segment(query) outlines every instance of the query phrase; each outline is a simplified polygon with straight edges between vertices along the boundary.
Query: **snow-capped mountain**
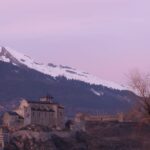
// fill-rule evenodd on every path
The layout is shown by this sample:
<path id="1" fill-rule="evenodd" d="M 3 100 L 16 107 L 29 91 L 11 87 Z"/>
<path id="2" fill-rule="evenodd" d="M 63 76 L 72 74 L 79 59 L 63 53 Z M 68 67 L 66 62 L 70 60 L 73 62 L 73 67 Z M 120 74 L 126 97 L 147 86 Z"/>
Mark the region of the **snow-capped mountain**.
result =
<path id="1" fill-rule="evenodd" d="M 1 61 L 13 64 L 13 65 L 27 67 L 31 69 L 33 69 L 47 75 L 49 75 L 53 77 L 63 76 L 67 78 L 68 79 L 72 79 L 81 81 L 92 84 L 98 85 L 102 85 L 113 89 L 124 90 L 125 90 L 125 87 L 122 86 L 113 82 L 105 81 L 107 80 L 102 80 L 99 78 L 88 73 L 66 66 L 60 65 L 55 65 L 51 63 L 47 64 L 39 63 L 34 61 L 33 59 L 26 55 L 20 53 L 10 48 L 6 47 L 0 47 L 0 61 Z"/>
<path id="2" fill-rule="evenodd" d="M 49 94 L 53 96 L 55 101 L 60 103 L 65 106 L 67 112 L 73 115 L 77 112 L 89 112 L 96 113 L 94 112 L 107 113 L 116 113 L 124 111 L 125 112 L 131 108 L 135 102 L 137 98 L 135 94 L 127 90 L 124 90 L 125 88 L 115 83 L 102 80 L 94 76 L 79 70 L 69 67 L 60 65 L 48 64 L 44 64 L 35 62 L 34 60 L 27 56 L 17 52 L 9 48 L 0 47 L 0 52 L 0 105 L 4 106 L 4 110 L 8 110 L 14 108 L 18 102 L 22 99 L 35 100 L 39 100 L 40 97 Z M 19 109 L 17 111 L 21 113 Z"/>

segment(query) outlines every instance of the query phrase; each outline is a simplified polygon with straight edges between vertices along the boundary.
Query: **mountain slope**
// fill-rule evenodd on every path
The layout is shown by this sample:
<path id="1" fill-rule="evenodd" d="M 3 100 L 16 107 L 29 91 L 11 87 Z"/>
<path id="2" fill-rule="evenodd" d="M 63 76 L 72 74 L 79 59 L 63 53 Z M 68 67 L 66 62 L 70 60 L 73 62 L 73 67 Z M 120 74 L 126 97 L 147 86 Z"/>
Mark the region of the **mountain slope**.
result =
<path id="1" fill-rule="evenodd" d="M 135 101 L 136 97 L 132 92 L 120 89 L 120 88 L 116 89 L 116 86 L 112 86 L 108 81 L 108 87 L 104 84 L 105 85 L 99 84 L 90 84 L 88 81 L 84 82 L 82 80 L 72 79 L 71 78 L 69 73 L 67 77 L 66 76 L 62 76 L 61 71 L 66 71 L 66 67 L 58 66 L 54 66 L 49 68 L 55 68 L 59 69 L 58 72 L 58 76 L 54 76 L 44 73 L 35 68 L 35 64 L 33 66 L 29 67 L 27 62 L 31 62 L 29 64 L 36 63 L 33 61 L 31 61 L 29 57 L 22 55 L 26 58 L 30 60 L 26 61 L 22 60 L 23 59 L 21 54 L 20 59 L 16 53 L 17 57 L 8 51 L 4 47 L 0 52 L 0 57 L 1 61 L 0 62 L 0 104 L 8 108 L 12 107 L 22 98 L 33 100 L 38 100 L 42 96 L 48 93 L 54 96 L 55 100 L 56 101 L 63 104 L 65 106 L 66 110 L 69 114 L 73 114 L 76 112 L 81 111 L 101 113 L 116 113 L 122 111 L 126 111 L 130 109 Z M 45 65 L 41 65 L 43 69 Z M 53 72 L 53 69 L 48 70 Z M 77 70 L 76 73 L 80 73 Z M 25 63 L 20 62 L 22 61 Z"/>
<path id="2" fill-rule="evenodd" d="M 0 104 L 8 107 L 12 107 L 16 103 L 22 98 L 33 100 L 38 100 L 42 96 L 48 93 L 54 96 L 56 101 L 62 103 L 70 113 L 74 113 L 78 111 L 86 111 L 106 113 L 115 113 L 121 111 L 125 111 L 129 109 L 133 104 L 132 100 L 135 100 L 135 95 L 128 91 L 122 91 L 109 88 L 105 87 L 101 85 L 91 85 L 87 83 L 80 81 L 72 80 L 68 80 L 64 77 L 58 77 L 54 78 L 50 76 L 43 74 L 32 69 L 26 68 L 21 68 L 5 62 L 0 62 Z M 94 94 L 93 90 L 101 94 L 102 95 Z"/>
<path id="3" fill-rule="evenodd" d="M 113 82 L 111 82 L 104 80 L 99 79 L 99 78 L 82 71 L 80 71 L 76 69 L 66 66 L 61 66 L 63 65 L 58 66 L 51 63 L 47 64 L 47 65 L 40 63 L 35 62 L 35 61 L 28 56 L 24 55 L 13 50 L 9 48 L 0 47 L 0 60 L 2 61 L 12 63 L 10 64 L 21 66 L 25 66 L 31 69 L 33 69 L 45 74 L 48 75 L 55 77 L 62 76 L 66 77 L 68 79 L 72 79 L 86 82 L 87 83 L 98 85 L 101 85 L 115 89 L 124 90 L 125 88 L 120 85 L 117 84 Z"/>

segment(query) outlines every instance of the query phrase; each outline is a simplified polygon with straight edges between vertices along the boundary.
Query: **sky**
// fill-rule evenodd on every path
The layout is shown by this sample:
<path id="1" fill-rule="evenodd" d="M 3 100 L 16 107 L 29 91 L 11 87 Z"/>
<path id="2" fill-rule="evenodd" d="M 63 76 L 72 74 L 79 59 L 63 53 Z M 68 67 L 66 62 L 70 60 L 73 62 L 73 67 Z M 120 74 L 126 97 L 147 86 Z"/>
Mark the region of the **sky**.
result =
<path id="1" fill-rule="evenodd" d="M 51 63 L 66 65 L 86 71 L 103 79 L 110 80 L 120 83 L 125 83 L 127 79 L 127 74 L 133 69 L 138 69 L 145 72 L 149 72 L 150 63 L 149 59 L 150 55 L 150 1 L 148 0 L 0 0 L 0 45 L 10 47 L 18 51 L 31 56 L 33 58 L 38 61 L 46 63 L 53 62 Z"/>

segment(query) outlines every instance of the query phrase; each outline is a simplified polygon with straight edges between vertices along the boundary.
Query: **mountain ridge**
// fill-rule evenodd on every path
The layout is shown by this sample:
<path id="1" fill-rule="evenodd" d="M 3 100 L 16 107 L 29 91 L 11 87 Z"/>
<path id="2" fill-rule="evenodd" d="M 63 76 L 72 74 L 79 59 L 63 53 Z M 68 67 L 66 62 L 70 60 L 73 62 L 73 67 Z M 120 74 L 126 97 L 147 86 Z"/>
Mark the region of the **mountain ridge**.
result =
<path id="1" fill-rule="evenodd" d="M 40 72 L 53 77 L 63 76 L 71 80 L 77 80 L 85 82 L 90 84 L 101 85 L 114 89 L 121 90 L 126 90 L 126 88 L 118 84 L 111 81 L 102 80 L 99 78 L 95 76 L 89 74 L 85 72 L 72 68 L 67 66 L 59 65 L 59 66 L 52 63 L 48 63 L 47 65 L 40 63 L 36 62 L 28 56 L 20 53 L 10 48 L 6 47 L 0 47 L 0 61 L 6 62 L 11 64 L 16 65 L 20 67 L 27 67 L 31 69 L 33 69 Z"/>
<path id="2" fill-rule="evenodd" d="M 52 76 L 48 74 L 44 73 L 40 70 L 34 68 L 37 63 L 30 60 L 32 59 L 27 56 L 21 55 L 15 54 L 19 57 L 14 57 L 15 52 L 11 51 L 12 50 L 8 51 L 4 48 L 0 50 L 0 104 L 3 108 L 2 107 L 2 111 L 7 110 L 11 110 L 15 106 L 16 106 L 21 99 L 33 100 L 38 101 L 40 98 L 48 93 L 54 97 L 54 101 L 59 103 L 65 106 L 66 113 L 70 115 L 74 115 L 75 113 L 80 112 L 102 113 L 113 114 L 121 112 L 127 112 L 131 108 L 132 108 L 137 99 L 137 97 L 133 92 L 126 90 L 117 89 L 110 86 L 110 82 L 108 82 L 109 86 L 107 86 L 104 84 L 92 84 L 89 82 L 82 80 L 77 80 L 77 78 L 68 78 L 64 75 L 56 74 L 59 76 Z M 63 72 L 67 70 L 70 71 L 74 70 L 77 74 L 80 72 L 70 67 L 64 66 L 57 66 L 53 64 L 47 64 L 52 68 L 56 69 Z M 34 65 L 30 67 L 26 65 L 31 65 L 34 63 Z M 19 63 L 20 61 L 28 64 Z M 51 69 L 50 73 L 55 70 Z M 26 62 L 22 58 L 27 59 Z M 43 69 L 43 64 L 41 64 L 42 66 Z M 67 72 L 69 75 L 71 74 Z M 13 53 L 13 55 L 10 54 Z"/>

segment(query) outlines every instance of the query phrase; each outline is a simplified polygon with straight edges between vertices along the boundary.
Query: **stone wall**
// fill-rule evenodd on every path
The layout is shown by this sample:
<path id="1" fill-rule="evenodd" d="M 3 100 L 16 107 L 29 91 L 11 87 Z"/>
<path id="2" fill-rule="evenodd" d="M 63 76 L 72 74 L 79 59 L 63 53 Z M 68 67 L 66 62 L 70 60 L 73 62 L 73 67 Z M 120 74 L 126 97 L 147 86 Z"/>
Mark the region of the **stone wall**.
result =
<path id="1" fill-rule="evenodd" d="M 75 122 L 88 121 L 103 121 L 101 122 L 106 121 L 116 121 L 123 122 L 124 120 L 124 115 L 122 113 L 115 115 L 94 115 L 88 114 L 78 113 L 75 118 Z"/>

